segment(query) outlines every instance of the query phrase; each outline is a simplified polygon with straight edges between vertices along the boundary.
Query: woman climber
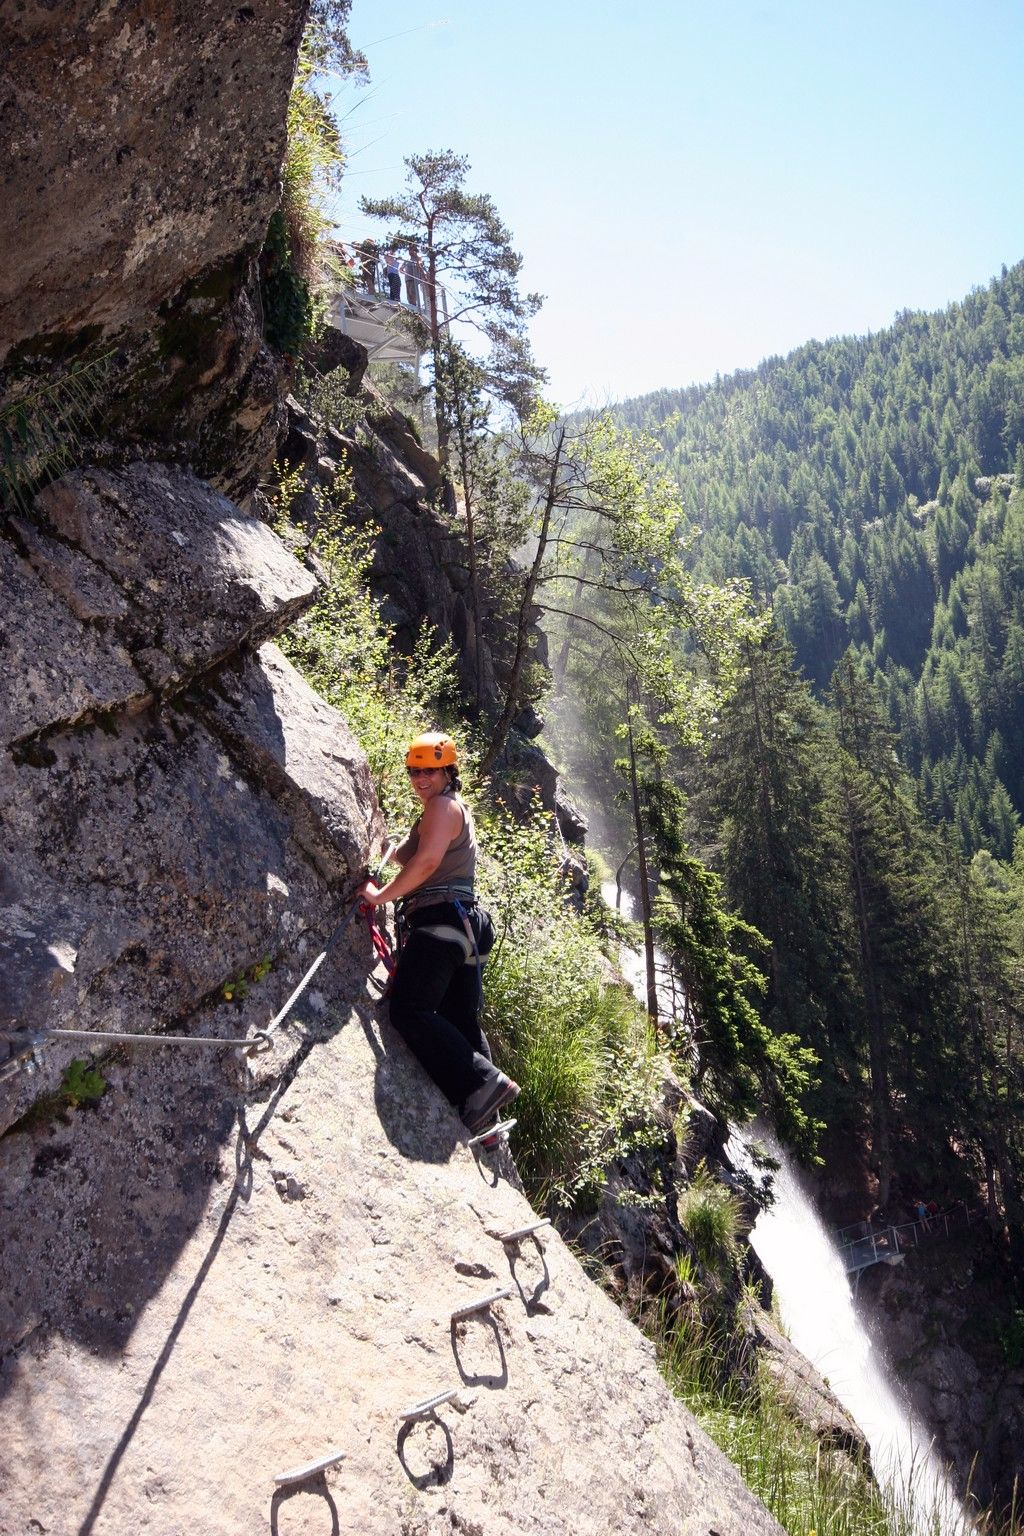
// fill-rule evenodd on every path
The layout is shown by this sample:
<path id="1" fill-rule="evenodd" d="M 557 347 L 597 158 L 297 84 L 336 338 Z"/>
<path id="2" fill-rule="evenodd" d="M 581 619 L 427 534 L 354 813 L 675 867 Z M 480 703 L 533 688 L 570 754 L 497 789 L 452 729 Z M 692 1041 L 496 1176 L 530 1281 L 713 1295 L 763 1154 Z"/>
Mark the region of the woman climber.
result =
<path id="1" fill-rule="evenodd" d="M 520 1087 L 495 1067 L 480 1022 L 482 960 L 494 942 L 490 917 L 474 898 L 476 842 L 471 813 L 459 796 L 458 756 L 454 741 L 442 733 L 420 735 L 407 747 L 406 768 L 423 811 L 392 858 L 401 871 L 382 888 L 367 880 L 358 894 L 371 907 L 395 901 L 401 944 L 389 997 L 390 1021 L 473 1134 L 486 1129 L 500 1108 L 516 1097 Z"/>

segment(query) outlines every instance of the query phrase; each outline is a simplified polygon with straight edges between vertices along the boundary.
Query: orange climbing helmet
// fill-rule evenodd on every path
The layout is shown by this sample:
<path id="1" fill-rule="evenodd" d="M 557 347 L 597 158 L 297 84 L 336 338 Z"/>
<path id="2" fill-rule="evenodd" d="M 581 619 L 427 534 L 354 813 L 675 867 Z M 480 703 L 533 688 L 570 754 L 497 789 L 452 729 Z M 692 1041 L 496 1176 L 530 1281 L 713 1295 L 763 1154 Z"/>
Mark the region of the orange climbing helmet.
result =
<path id="1" fill-rule="evenodd" d="M 458 766 L 458 755 L 455 743 L 447 734 L 436 732 L 429 732 L 416 737 L 408 746 L 405 760 L 407 768 L 432 768 Z"/>

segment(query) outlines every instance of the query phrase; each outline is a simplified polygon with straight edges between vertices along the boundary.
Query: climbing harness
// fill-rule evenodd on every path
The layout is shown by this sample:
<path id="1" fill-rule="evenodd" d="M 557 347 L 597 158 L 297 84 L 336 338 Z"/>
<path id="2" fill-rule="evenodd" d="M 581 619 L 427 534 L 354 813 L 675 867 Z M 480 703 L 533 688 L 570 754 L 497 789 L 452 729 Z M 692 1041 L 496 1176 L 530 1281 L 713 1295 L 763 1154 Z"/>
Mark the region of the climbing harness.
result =
<path id="1" fill-rule="evenodd" d="M 483 962 L 476 933 L 469 915 L 468 907 L 476 902 L 474 887 L 470 882 L 452 881 L 445 884 L 422 887 L 396 903 L 397 929 L 400 949 L 408 926 L 409 916 L 419 908 L 445 904 L 453 906 L 459 917 L 463 930 L 462 934 L 450 923 L 421 924 L 415 931 L 451 941 L 456 937 L 465 945 L 465 963 L 474 963 L 477 975 L 478 1007 L 483 1003 Z"/>
<path id="2" fill-rule="evenodd" d="M 466 908 L 460 899 L 455 899 L 452 903 L 461 918 L 463 926 L 470 941 L 475 958 L 477 981 L 477 1006 L 481 1007 L 483 1003 L 483 987 L 482 974 L 483 966 L 476 934 L 473 928 Z"/>

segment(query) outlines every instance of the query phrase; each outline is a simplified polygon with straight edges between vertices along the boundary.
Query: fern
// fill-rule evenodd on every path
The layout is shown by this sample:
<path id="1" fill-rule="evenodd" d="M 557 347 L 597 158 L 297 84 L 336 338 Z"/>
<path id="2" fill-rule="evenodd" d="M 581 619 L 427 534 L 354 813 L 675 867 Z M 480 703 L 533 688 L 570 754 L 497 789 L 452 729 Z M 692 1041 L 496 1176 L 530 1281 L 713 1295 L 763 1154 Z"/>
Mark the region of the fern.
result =
<path id="1" fill-rule="evenodd" d="M 75 366 L 60 377 L 27 391 L 0 409 L 0 501 L 6 510 L 25 510 L 39 486 L 72 467 L 81 451 L 84 435 L 97 424 L 110 375 L 112 351 L 95 360 Z"/>

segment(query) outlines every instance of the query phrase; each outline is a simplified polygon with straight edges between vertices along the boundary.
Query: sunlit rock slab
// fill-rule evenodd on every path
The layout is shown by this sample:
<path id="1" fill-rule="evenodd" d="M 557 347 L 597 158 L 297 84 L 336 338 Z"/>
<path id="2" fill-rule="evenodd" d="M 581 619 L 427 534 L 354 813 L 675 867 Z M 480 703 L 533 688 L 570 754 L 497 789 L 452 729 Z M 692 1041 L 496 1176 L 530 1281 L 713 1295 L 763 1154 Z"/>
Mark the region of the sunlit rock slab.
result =
<path id="1" fill-rule="evenodd" d="M 251 1139 L 238 1178 L 229 1093 L 158 1079 L 153 1065 L 123 1069 L 103 1101 L 65 1126 L 0 1140 L 4 1221 L 18 1242 L 0 1261 L 4 1289 L 20 1288 L 7 1329 L 21 1336 L 0 1373 L 0 1534 L 14 1536 L 35 1519 L 43 1529 L 156 1536 L 236 1536 L 243 1531 L 356 1530 L 382 1536 L 486 1532 L 488 1536 L 641 1536 L 767 1536 L 780 1530 L 660 1379 L 651 1348 L 585 1274 L 553 1231 L 508 1250 L 491 1234 L 525 1225 L 532 1215 L 522 1195 L 488 1163 L 475 1163 L 457 1121 L 401 1045 L 361 1004 L 349 1015 L 341 1004 L 342 1031 L 290 1059 L 291 1081 L 278 1098 L 248 1110 Z M 275 1491 L 274 1475 L 338 1448 L 347 1458 L 304 1486 Z M 432 1420 L 403 1427 L 400 1411 L 449 1386 L 459 1395 Z M 514 1292 L 487 1313 L 451 1327 L 451 1311 L 504 1285 Z M 336 1000 L 358 986 L 352 973 L 334 981 Z M 151 1102 L 156 1104 L 152 1141 L 139 1143 Z M 180 1164 L 163 1140 L 184 1145 Z M 183 1133 L 172 1126 L 179 1094 Z"/>

